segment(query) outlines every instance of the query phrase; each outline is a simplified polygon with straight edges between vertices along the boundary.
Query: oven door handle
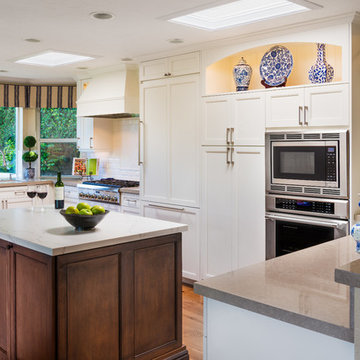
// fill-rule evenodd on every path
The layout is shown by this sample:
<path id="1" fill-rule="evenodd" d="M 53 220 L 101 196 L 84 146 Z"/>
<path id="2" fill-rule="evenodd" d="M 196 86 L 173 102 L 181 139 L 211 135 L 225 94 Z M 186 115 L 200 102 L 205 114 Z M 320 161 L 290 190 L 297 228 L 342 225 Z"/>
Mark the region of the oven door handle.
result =
<path id="1" fill-rule="evenodd" d="M 266 214 L 265 218 L 271 220 L 289 221 L 292 222 L 311 225 L 324 226 L 335 228 L 337 229 L 347 224 L 347 222 L 345 221 L 325 221 L 319 220 L 319 221 L 311 219 L 306 219 L 291 217 L 282 216 L 269 214 Z"/>

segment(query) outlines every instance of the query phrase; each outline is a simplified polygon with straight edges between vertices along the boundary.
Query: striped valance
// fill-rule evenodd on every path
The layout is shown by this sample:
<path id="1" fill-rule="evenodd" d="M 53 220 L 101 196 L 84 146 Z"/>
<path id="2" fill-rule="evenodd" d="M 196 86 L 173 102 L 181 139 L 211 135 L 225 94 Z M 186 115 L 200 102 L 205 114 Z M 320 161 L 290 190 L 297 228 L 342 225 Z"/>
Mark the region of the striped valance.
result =
<path id="1" fill-rule="evenodd" d="M 0 84 L 0 107 L 13 107 L 36 108 L 76 108 L 76 86 L 64 86 L 24 85 L 4 84 Z"/>

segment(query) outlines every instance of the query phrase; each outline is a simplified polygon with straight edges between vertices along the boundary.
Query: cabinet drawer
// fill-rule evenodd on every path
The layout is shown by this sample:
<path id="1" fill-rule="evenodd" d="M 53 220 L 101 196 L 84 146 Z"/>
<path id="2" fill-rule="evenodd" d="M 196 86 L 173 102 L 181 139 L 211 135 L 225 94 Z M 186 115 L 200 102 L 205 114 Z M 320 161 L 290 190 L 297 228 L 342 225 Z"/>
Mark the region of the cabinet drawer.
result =
<path id="1" fill-rule="evenodd" d="M 139 197 L 138 195 L 134 194 L 121 193 L 121 206 L 138 209 L 140 208 Z"/>

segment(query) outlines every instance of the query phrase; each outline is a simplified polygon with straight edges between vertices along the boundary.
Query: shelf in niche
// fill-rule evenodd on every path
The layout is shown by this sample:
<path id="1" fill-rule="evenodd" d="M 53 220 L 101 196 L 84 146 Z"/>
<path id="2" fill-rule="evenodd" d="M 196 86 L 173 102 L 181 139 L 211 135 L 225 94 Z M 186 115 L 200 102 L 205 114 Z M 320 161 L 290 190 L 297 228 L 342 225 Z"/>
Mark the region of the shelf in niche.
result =
<path id="1" fill-rule="evenodd" d="M 291 73 L 287 81 L 286 88 L 296 86 L 311 84 L 308 78 L 308 71 L 315 63 L 317 55 L 317 48 L 316 43 L 295 42 L 293 43 L 280 43 L 267 45 L 249 49 L 233 54 L 218 61 L 208 66 L 206 70 L 206 95 L 212 95 L 232 92 L 236 92 L 236 89 L 232 73 L 234 65 L 238 63 L 239 59 L 243 56 L 247 62 L 252 68 L 253 72 L 249 87 L 249 90 L 264 89 L 260 82 L 261 80 L 259 69 L 260 63 L 263 56 L 272 46 L 279 45 L 287 47 L 293 55 L 294 65 Z M 326 57 L 327 61 L 335 70 L 334 78 L 333 82 L 342 82 L 342 47 L 337 45 L 326 44 Z"/>

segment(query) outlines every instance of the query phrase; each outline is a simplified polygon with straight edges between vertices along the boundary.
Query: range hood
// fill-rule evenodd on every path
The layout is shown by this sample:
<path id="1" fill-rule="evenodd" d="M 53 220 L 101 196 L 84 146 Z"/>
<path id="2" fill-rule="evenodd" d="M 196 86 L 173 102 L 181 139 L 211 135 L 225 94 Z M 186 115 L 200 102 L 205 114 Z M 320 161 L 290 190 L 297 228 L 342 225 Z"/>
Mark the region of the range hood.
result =
<path id="1" fill-rule="evenodd" d="M 133 117 L 138 117 L 139 109 L 139 80 L 138 69 L 130 68 L 126 68 L 121 70 L 94 75 L 92 78 L 87 81 L 85 89 L 79 89 L 81 94 L 77 102 L 77 116 L 82 117 L 124 118 Z"/>

